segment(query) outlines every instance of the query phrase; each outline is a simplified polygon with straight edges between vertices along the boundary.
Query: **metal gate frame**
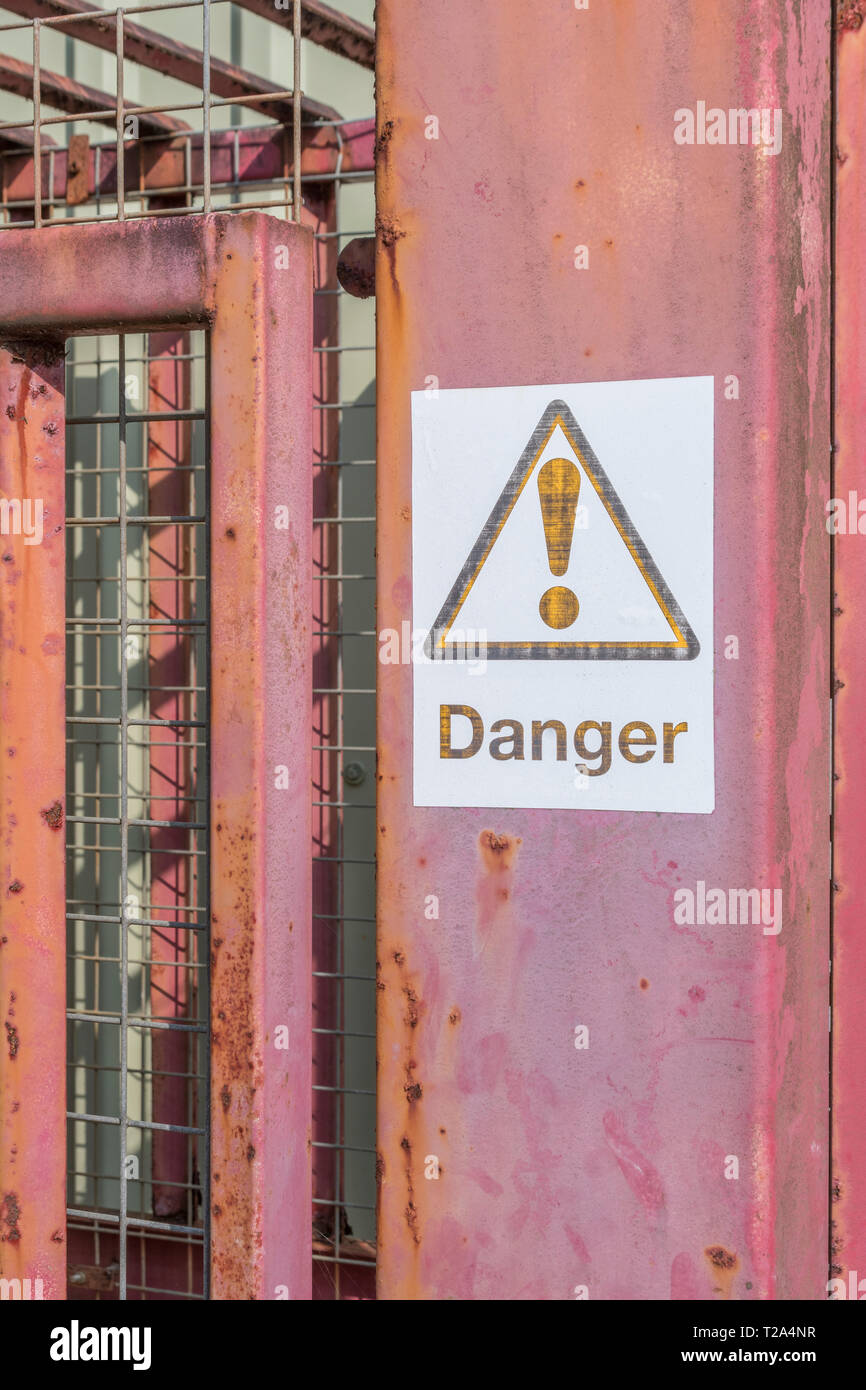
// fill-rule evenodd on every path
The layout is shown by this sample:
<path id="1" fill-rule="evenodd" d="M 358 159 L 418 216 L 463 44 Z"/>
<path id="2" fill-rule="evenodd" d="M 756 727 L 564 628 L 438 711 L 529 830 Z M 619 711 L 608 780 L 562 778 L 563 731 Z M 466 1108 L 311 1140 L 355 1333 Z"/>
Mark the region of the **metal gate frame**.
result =
<path id="1" fill-rule="evenodd" d="M 76 334 L 202 327 L 210 330 L 211 782 L 211 1298 L 222 1299 L 310 1298 L 311 1286 L 309 1107 L 311 1068 L 310 834 L 311 552 L 312 236 L 309 229 L 253 211 L 6 232 L 0 264 L 0 483 L 8 496 L 44 499 L 46 540 L 27 555 L 20 535 L 4 544 L 0 605 L 4 838 L 7 846 L 3 936 L 0 940 L 0 995 L 5 1026 L 0 1061 L 0 1274 L 42 1282 L 44 1297 L 65 1298 L 65 869 L 63 836 L 65 666 L 63 339 Z M 288 530 L 275 525 L 277 508 L 288 507 Z M 290 767 L 287 790 L 275 770 Z"/>

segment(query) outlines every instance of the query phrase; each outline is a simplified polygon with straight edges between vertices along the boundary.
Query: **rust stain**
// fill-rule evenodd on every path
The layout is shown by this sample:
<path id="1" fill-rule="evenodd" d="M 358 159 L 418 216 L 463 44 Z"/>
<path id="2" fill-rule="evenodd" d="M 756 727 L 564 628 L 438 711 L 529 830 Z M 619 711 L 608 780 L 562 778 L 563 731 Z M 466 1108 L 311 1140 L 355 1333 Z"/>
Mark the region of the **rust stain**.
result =
<path id="1" fill-rule="evenodd" d="M 837 19 L 838 28 L 843 31 L 860 30 L 866 18 L 866 0 L 841 0 L 838 10 Z"/>
<path id="2" fill-rule="evenodd" d="M 423 1096 L 423 1086 L 416 1074 L 418 1064 L 413 1054 L 417 1044 L 416 1030 L 421 1022 L 425 1007 L 419 984 L 410 971 L 405 952 L 396 946 L 390 953 L 400 973 L 401 992 L 408 1005 L 402 1015 L 404 1056 L 403 1069 L 404 1077 L 402 1087 L 408 1109 L 406 1127 L 400 1142 L 405 1158 L 404 1166 L 406 1199 L 404 1214 L 414 1247 L 418 1247 L 422 1241 L 420 1212 L 416 1199 L 413 1165 L 413 1139 L 417 1143 L 421 1142 L 414 1126 L 421 1121 L 418 1106 Z"/>
<path id="3" fill-rule="evenodd" d="M 412 1147 L 408 1136 L 404 1135 L 400 1142 L 406 1156 L 407 1203 L 404 1214 L 413 1242 L 416 1246 L 421 1244 L 421 1237 L 418 1227 L 418 1213 L 414 1199 L 414 1187 L 412 1165 Z"/>
<path id="4" fill-rule="evenodd" d="M 479 837 L 479 843 L 484 863 L 488 871 L 495 871 L 504 872 L 513 868 L 518 846 L 522 843 L 519 837 L 513 838 L 506 834 L 500 835 L 491 830 L 484 830 Z"/>
<path id="5" fill-rule="evenodd" d="M 54 802 L 47 808 L 43 809 L 40 813 L 42 817 L 50 828 L 55 831 L 61 829 L 63 825 L 63 808 L 62 804 L 59 800 Z"/>
<path id="6" fill-rule="evenodd" d="M 382 122 L 374 142 L 374 157 L 378 158 L 385 153 L 394 133 L 395 123 L 394 119 L 388 119 Z"/>
<path id="7" fill-rule="evenodd" d="M 740 1267 L 738 1256 L 721 1245 L 712 1245 L 705 1248 L 703 1253 L 710 1266 L 715 1282 L 713 1286 L 714 1292 L 719 1293 L 723 1300 L 729 1300 L 731 1296 L 733 1281 Z"/>
<path id="8" fill-rule="evenodd" d="M 0 1202 L 0 1228 L 5 1226 L 6 1230 L 0 1229 L 0 1242 L 18 1242 L 21 1238 L 19 1223 L 21 1213 L 18 1199 L 15 1192 L 6 1192 Z"/>
<path id="9" fill-rule="evenodd" d="M 399 282 L 396 269 L 396 243 L 406 235 L 396 218 L 378 213 L 375 220 L 376 233 L 382 247 L 388 258 L 390 278 L 396 301 L 395 310 L 399 307 L 400 300 Z"/>
<path id="10" fill-rule="evenodd" d="M 395 217 L 378 214 L 375 221 L 376 232 L 383 246 L 387 248 L 393 248 L 400 239 L 404 238 L 406 234 Z"/>
<path id="11" fill-rule="evenodd" d="M 406 996 L 408 1003 L 408 1007 L 406 1021 L 411 1028 L 415 1028 L 419 1020 L 418 996 L 412 986 L 406 985 L 403 992 Z"/>
<path id="12" fill-rule="evenodd" d="M 478 842 L 483 872 L 476 887 L 477 913 L 474 950 L 476 955 L 482 954 L 490 941 L 494 926 L 502 925 L 506 919 L 502 917 L 503 910 L 510 900 L 513 882 L 513 874 L 521 838 L 498 833 L 491 829 L 485 829 L 479 835 Z"/>

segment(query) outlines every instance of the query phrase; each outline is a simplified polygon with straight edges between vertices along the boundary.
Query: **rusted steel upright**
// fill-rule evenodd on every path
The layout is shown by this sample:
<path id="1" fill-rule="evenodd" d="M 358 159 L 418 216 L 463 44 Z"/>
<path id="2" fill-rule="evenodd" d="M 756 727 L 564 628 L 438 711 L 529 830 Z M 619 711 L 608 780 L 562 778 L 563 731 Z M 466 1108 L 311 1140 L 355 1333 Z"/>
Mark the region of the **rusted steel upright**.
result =
<path id="1" fill-rule="evenodd" d="M 211 1291 L 217 1299 L 308 1298 L 311 1286 L 309 1103 L 311 1079 L 310 1017 L 310 711 L 311 361 L 312 319 L 311 235 L 307 229 L 252 212 L 5 232 L 0 269 L 0 329 L 52 334 L 202 326 L 210 329 L 210 401 L 211 705 Z"/>
<path id="2" fill-rule="evenodd" d="M 862 636 L 866 605 L 866 347 L 866 4 L 845 2 L 839 6 L 837 34 L 835 308 L 835 478 L 823 498 L 834 539 L 835 583 L 834 859 L 833 1046 L 833 1152 L 831 1278 L 842 1280 L 843 1297 L 866 1297 L 866 1237 L 866 1126 L 863 1119 L 866 1090 L 866 937 L 863 929 L 866 898 L 866 862 L 862 847 L 866 813 L 866 783 L 862 768 L 863 725 L 866 712 L 866 648 Z"/>
<path id="3" fill-rule="evenodd" d="M 379 630 L 412 620 L 410 393 L 414 390 L 593 382 L 701 375 L 715 377 L 716 809 L 708 815 L 413 807 L 412 666 L 382 665 L 379 672 L 380 1296 L 389 1298 L 816 1299 L 825 1296 L 828 1170 L 828 540 L 823 517 L 829 466 L 829 8 L 800 0 L 630 3 L 536 6 L 381 0 L 378 7 Z M 697 884 L 782 887 L 785 921 L 778 936 L 739 926 L 677 926 L 673 891 Z M 698 105 L 781 111 L 781 150 L 674 141 L 675 112 Z M 572 1045 L 579 1024 L 590 1029 L 586 1051 Z"/>
<path id="4" fill-rule="evenodd" d="M 213 1297 L 306 1298 L 311 1293 L 310 1170 L 309 1148 L 311 1067 L 310 942 L 311 456 L 312 237 L 307 229 L 265 217 L 236 214 L 221 219 L 214 280 L 215 312 L 211 333 L 211 614 L 212 1014 L 212 1146 Z"/>
<path id="5" fill-rule="evenodd" d="M 0 773 L 3 791 L 0 884 L 0 1281 L 23 1281 L 4 1285 L 3 1297 L 62 1299 L 66 1297 L 66 1106 L 65 681 L 65 475 L 64 357 L 62 343 L 12 345 L 0 334 L 0 668 Z"/>

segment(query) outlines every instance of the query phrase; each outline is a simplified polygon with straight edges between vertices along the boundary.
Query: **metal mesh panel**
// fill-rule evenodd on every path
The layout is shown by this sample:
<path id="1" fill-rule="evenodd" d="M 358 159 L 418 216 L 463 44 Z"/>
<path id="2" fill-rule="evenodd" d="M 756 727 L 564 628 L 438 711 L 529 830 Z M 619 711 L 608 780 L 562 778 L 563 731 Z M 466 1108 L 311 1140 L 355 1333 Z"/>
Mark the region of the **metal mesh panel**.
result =
<path id="1" fill-rule="evenodd" d="M 177 1294 L 206 1295 L 205 1231 L 207 1178 L 208 652 L 206 412 L 200 354 L 165 353 L 155 367 L 142 337 L 75 341 L 69 361 L 67 654 L 68 670 L 69 1189 L 71 1241 L 84 1256 L 89 1233 L 93 1252 L 72 1267 L 73 1285 L 113 1289 L 123 1298 L 158 1293 L 167 1281 Z M 160 375 L 194 385 L 195 399 L 186 405 L 180 390 L 160 395 Z M 163 1249 L 166 1235 L 189 1247 L 182 1262 Z M 147 1269 L 148 1258 L 161 1272 L 156 1281 Z"/>
<path id="2" fill-rule="evenodd" d="M 324 464 L 318 484 L 315 605 L 317 656 L 314 680 L 314 743 L 316 848 L 314 922 L 314 1251 L 317 1297 L 373 1296 L 371 1273 L 375 1258 L 375 769 L 375 429 L 373 300 L 361 301 L 342 294 L 333 271 L 334 256 L 320 255 L 317 295 L 324 305 L 336 298 L 338 343 L 352 342 L 354 349 L 319 347 L 336 371 L 320 373 L 316 411 L 323 422 L 318 432 Z M 372 189 L 354 184 L 337 190 L 335 227 L 322 239 L 323 250 L 372 231 Z"/>

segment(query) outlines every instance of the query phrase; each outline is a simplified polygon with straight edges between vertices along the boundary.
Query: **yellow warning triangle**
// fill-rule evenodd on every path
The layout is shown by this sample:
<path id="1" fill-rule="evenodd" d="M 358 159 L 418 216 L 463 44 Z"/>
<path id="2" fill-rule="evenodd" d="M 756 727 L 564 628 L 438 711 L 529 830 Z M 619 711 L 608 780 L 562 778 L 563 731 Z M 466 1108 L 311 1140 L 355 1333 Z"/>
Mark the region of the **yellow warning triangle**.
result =
<path id="1" fill-rule="evenodd" d="M 449 593 L 427 638 L 424 651 L 431 661 L 459 658 L 466 644 L 456 639 L 455 622 L 471 598 L 478 580 L 530 478 L 536 475 L 547 562 L 552 578 L 561 578 L 567 572 L 579 499 L 583 497 L 581 472 L 613 526 L 624 551 L 640 580 L 661 625 L 651 638 L 624 637 L 621 631 L 606 641 L 595 632 L 591 638 L 569 638 L 564 632 L 575 624 L 581 606 L 578 597 L 567 584 L 552 584 L 541 597 L 538 610 L 550 639 L 484 640 L 484 652 L 488 659 L 692 660 L 698 655 L 701 645 L 569 408 L 562 400 L 553 400 L 546 408 Z M 552 456 L 538 466 L 557 429 L 561 430 L 577 462 Z M 513 572 L 513 583 L 521 583 L 521 573 Z"/>

